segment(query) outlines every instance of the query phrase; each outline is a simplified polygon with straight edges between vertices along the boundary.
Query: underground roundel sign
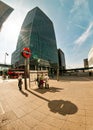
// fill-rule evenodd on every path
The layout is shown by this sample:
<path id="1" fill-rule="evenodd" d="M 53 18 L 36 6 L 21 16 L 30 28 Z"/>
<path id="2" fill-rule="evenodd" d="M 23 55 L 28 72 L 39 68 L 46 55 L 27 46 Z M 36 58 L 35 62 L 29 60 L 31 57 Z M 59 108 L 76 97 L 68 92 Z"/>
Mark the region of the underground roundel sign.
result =
<path id="1" fill-rule="evenodd" d="M 30 58 L 31 54 L 31 50 L 28 48 L 23 48 L 22 55 L 24 58 Z"/>

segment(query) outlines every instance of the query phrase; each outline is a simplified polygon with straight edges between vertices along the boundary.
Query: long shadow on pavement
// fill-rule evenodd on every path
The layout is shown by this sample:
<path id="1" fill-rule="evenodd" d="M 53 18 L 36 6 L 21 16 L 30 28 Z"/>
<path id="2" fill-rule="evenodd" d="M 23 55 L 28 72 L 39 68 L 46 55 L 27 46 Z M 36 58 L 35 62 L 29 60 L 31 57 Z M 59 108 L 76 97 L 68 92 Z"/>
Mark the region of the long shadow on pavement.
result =
<path id="1" fill-rule="evenodd" d="M 39 95 L 34 92 L 30 91 L 32 90 L 27 89 L 27 91 L 36 96 L 39 98 L 40 98 L 48 102 L 51 101 Z"/>
<path id="2" fill-rule="evenodd" d="M 43 94 L 47 92 L 52 92 L 53 93 L 62 91 L 60 90 L 65 90 L 63 88 L 59 88 L 51 87 L 48 89 L 44 89 L 46 88 L 40 89 L 36 88 L 38 89 L 34 89 L 35 91 L 40 93 Z"/>
<path id="3" fill-rule="evenodd" d="M 22 90 L 20 90 L 21 93 L 27 97 L 28 97 L 28 94 Z"/>
<path id="4" fill-rule="evenodd" d="M 51 109 L 49 110 L 55 113 L 58 113 L 65 116 L 65 115 L 69 114 L 73 114 L 77 112 L 78 110 L 78 108 L 75 104 L 70 101 L 59 100 L 55 100 L 49 101 L 51 100 L 44 98 L 46 97 L 43 97 L 28 89 L 27 90 L 27 91 L 41 99 L 47 101 L 48 103 L 48 107 Z"/>

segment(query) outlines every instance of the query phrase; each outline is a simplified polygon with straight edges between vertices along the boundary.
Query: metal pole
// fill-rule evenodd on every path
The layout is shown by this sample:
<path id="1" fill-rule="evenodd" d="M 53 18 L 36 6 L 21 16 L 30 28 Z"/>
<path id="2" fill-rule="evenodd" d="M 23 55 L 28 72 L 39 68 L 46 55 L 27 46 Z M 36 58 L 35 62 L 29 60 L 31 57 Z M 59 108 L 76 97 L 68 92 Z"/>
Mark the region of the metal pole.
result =
<path id="1" fill-rule="evenodd" d="M 6 56 L 10 55 L 7 53 L 5 53 L 5 57 L 4 61 L 5 59 L 4 64 L 6 64 Z"/>
<path id="2" fill-rule="evenodd" d="M 57 68 L 57 81 L 59 81 L 59 65 Z"/>
<path id="3" fill-rule="evenodd" d="M 6 52 L 5 55 L 5 59 L 4 64 L 6 64 Z"/>
<path id="4" fill-rule="evenodd" d="M 23 62 L 25 62 L 24 75 L 24 81 L 26 91 L 27 89 L 27 59 L 25 57 L 25 61 Z"/>
<path id="5" fill-rule="evenodd" d="M 29 64 L 29 58 L 27 58 L 27 74 L 29 82 L 29 89 L 30 87 L 30 64 L 29 66 L 30 62 Z"/>

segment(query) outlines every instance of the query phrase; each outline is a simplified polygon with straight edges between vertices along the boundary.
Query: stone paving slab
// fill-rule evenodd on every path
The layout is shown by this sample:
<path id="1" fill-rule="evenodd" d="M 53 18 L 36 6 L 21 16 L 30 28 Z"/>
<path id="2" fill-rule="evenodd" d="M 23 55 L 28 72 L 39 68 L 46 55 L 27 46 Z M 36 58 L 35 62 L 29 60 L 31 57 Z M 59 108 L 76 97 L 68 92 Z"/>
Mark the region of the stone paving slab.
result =
<path id="1" fill-rule="evenodd" d="M 3 82 L 1 78 L 0 81 L 0 130 L 52 130 L 92 130 L 93 128 L 93 77 L 77 77 L 69 76 L 71 77 L 63 76 L 65 77 L 61 77 L 59 81 L 57 81 L 54 79 L 49 80 L 50 88 L 48 89 L 38 89 L 35 83 L 33 86 L 31 83 L 30 89 L 28 86 L 28 90 L 24 90 L 24 85 L 23 83 L 23 88 L 21 92 L 19 90 L 17 84 L 17 80 L 4 80 Z"/>

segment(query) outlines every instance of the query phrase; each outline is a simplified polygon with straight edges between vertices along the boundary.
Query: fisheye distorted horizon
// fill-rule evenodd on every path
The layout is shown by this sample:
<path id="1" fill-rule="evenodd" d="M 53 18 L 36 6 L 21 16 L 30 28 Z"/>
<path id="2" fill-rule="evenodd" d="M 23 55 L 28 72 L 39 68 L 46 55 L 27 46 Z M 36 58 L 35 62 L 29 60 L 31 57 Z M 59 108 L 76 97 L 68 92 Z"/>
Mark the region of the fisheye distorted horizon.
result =
<path id="1" fill-rule="evenodd" d="M 4 2 L 14 9 L 14 10 L 10 15 L 6 21 L 4 23 L 2 29 L 0 33 L 0 44 L 1 52 L 0 50 L 1 63 L 4 63 L 4 56 L 6 52 L 10 55 L 7 56 L 6 63 L 10 64 L 11 62 L 11 55 L 13 51 L 14 51 L 16 47 L 19 34 L 22 24 L 27 13 L 32 9 L 37 6 L 50 18 L 53 23 L 55 31 L 56 38 L 57 44 L 57 48 L 61 48 L 65 55 L 66 64 L 66 68 L 72 68 L 83 67 L 83 59 L 86 59 L 88 56 L 89 51 L 93 45 L 93 37 L 92 39 L 93 31 L 93 7 L 92 9 L 93 1 L 91 0 L 44 0 L 26 0 L 28 1 L 22 0 L 1 0 Z"/>

